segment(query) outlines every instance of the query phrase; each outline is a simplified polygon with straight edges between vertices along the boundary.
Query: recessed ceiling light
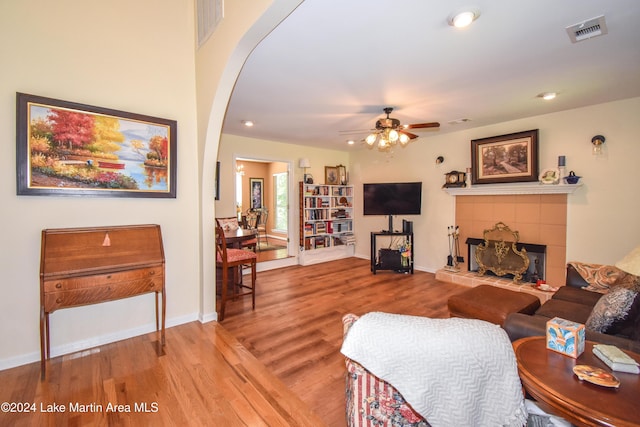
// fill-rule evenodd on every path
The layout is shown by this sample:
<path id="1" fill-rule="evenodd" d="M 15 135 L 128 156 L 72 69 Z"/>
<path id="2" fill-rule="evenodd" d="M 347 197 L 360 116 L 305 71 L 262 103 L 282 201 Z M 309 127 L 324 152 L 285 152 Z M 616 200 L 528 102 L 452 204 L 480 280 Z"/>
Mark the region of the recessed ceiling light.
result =
<path id="1" fill-rule="evenodd" d="M 251 127 L 254 126 L 254 122 L 249 120 L 244 120 L 243 119 L 242 124 L 247 127 Z"/>
<path id="2" fill-rule="evenodd" d="M 455 13 L 449 16 L 448 24 L 457 28 L 463 28 L 468 26 L 480 16 L 480 12 L 477 10 L 466 10 Z"/>
<path id="3" fill-rule="evenodd" d="M 550 100 L 554 99 L 557 95 L 557 93 L 555 92 L 546 92 L 539 94 L 537 97 L 541 98 L 545 100 Z"/>
<path id="4" fill-rule="evenodd" d="M 356 142 L 354 140 L 347 140 L 348 145 L 352 145 Z"/>

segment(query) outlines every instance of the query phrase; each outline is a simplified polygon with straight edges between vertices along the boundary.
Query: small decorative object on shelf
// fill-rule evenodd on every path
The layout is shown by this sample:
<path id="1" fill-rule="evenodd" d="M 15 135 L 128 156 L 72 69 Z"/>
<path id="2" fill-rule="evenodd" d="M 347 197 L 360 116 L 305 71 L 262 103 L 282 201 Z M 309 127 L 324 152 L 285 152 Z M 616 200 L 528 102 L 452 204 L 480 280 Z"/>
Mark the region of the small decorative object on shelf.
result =
<path id="1" fill-rule="evenodd" d="M 401 256 L 401 263 L 402 267 L 408 267 L 410 262 L 411 256 L 411 244 L 410 239 L 406 238 L 402 245 L 399 247 L 399 251 Z"/>
<path id="2" fill-rule="evenodd" d="M 463 187 L 467 184 L 465 183 L 466 179 L 466 175 L 465 172 L 457 171 L 454 170 L 445 174 L 445 184 L 442 186 L 446 188 L 451 187 Z"/>
<path id="3" fill-rule="evenodd" d="M 338 175 L 338 184 L 343 185 L 347 185 L 348 183 L 348 176 L 346 171 L 346 167 L 342 165 L 338 165 L 337 167 Z"/>
<path id="4" fill-rule="evenodd" d="M 560 179 L 560 172 L 558 168 L 549 168 L 543 170 L 539 176 L 539 181 L 543 184 L 558 184 Z"/>
<path id="5" fill-rule="evenodd" d="M 582 177 L 576 175 L 574 171 L 570 171 L 568 176 L 565 176 L 564 179 L 568 184 L 576 184 L 580 181 L 578 180 Z"/>

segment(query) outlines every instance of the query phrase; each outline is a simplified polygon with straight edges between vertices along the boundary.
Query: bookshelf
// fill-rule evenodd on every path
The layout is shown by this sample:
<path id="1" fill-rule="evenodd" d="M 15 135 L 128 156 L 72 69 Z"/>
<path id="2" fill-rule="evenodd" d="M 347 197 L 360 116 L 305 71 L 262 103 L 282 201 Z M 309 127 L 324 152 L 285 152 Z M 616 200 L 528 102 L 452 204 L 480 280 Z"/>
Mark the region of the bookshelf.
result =
<path id="1" fill-rule="evenodd" d="M 355 242 L 353 231 L 353 186 L 347 185 L 335 185 L 307 184 L 300 182 L 300 255 L 301 264 L 305 265 L 353 255 Z"/>

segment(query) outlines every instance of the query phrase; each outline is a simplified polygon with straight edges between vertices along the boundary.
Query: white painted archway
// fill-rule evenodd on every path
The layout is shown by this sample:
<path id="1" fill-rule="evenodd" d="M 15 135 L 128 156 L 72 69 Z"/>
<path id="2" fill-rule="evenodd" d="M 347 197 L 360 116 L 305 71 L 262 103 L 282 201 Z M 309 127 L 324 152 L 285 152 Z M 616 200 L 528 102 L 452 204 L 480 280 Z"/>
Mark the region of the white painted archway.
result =
<path id="1" fill-rule="evenodd" d="M 225 17 L 214 34 L 197 55 L 197 77 L 199 130 L 200 174 L 201 191 L 200 200 L 200 285 L 200 321 L 204 322 L 217 319 L 215 300 L 215 256 L 214 227 L 215 209 L 214 204 L 215 168 L 222 126 L 227 106 L 237 78 L 247 58 L 258 43 L 297 7 L 304 0 L 275 0 L 260 3 L 254 0 L 250 3 L 234 1 L 225 3 Z M 212 78 L 215 80 L 216 70 L 220 70 L 218 82 L 211 85 L 207 84 L 208 72 L 213 67 Z M 221 53 L 227 50 L 232 49 L 225 64 L 220 64 Z M 264 12 L 251 22 L 259 8 L 264 7 Z M 244 34 L 238 33 L 238 27 L 248 27 Z M 248 11 L 249 6 L 254 13 Z M 201 112 L 209 110 L 208 114 Z"/>

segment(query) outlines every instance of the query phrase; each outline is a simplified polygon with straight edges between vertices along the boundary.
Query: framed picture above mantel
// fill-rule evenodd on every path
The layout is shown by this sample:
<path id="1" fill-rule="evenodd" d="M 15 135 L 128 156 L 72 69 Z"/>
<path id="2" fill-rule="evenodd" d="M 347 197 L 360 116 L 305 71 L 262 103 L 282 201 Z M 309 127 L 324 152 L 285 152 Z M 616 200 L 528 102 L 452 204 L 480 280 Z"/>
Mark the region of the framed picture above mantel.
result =
<path id="1" fill-rule="evenodd" d="M 472 162 L 471 173 L 472 184 L 489 184 L 538 181 L 538 129 L 479 139 L 471 140 L 471 158 Z"/>
<path id="2" fill-rule="evenodd" d="M 16 94 L 17 113 L 16 133 L 17 173 L 17 195 L 164 198 L 176 198 L 176 183 L 177 121 L 21 93 Z"/>

